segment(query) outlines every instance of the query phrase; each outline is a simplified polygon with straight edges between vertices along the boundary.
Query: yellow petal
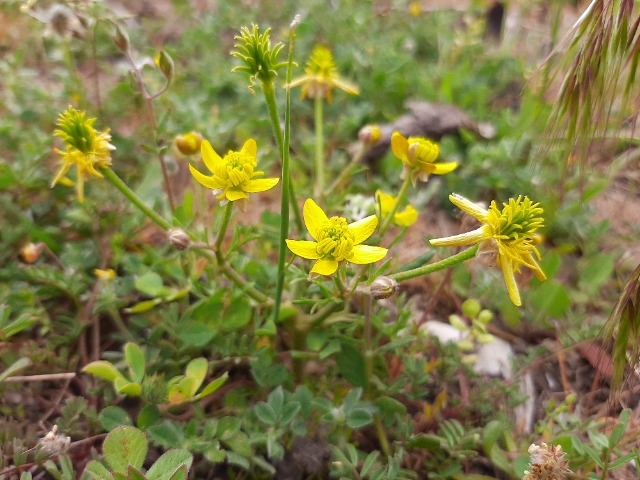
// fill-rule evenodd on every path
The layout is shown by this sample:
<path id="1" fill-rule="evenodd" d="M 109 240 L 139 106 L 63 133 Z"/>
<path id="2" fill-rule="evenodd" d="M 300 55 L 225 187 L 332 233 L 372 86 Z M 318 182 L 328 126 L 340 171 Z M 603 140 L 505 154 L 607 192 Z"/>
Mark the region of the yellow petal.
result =
<path id="1" fill-rule="evenodd" d="M 285 88 L 294 88 L 307 82 L 311 78 L 307 75 L 306 75 L 292 80 L 289 84 L 285 85 Z"/>
<path id="2" fill-rule="evenodd" d="M 209 171 L 214 172 L 216 164 L 222 162 L 221 157 L 216 153 L 211 144 L 208 140 L 203 140 L 201 144 L 201 153 L 203 160 Z"/>
<path id="3" fill-rule="evenodd" d="M 310 273 L 317 273 L 321 275 L 331 275 L 336 272 L 338 266 L 338 262 L 334 260 L 328 259 L 319 259 L 314 265 Z"/>
<path id="4" fill-rule="evenodd" d="M 311 199 L 307 199 L 303 207 L 303 215 L 306 227 L 313 239 L 318 240 L 316 235 L 318 230 L 323 224 L 329 220 L 327 216 L 321 208 Z"/>
<path id="5" fill-rule="evenodd" d="M 296 255 L 309 259 L 318 259 L 319 255 L 317 252 L 317 242 L 307 241 L 292 240 L 286 239 L 286 243 L 289 249 Z"/>
<path id="6" fill-rule="evenodd" d="M 334 77 L 332 80 L 333 85 L 339 88 L 349 94 L 354 95 L 359 95 L 359 89 L 357 85 L 353 83 L 346 80 Z"/>
<path id="7" fill-rule="evenodd" d="M 257 145 L 255 140 L 251 138 L 246 141 L 241 150 L 241 153 L 248 155 L 254 158 L 256 157 L 257 153 Z"/>
<path id="8" fill-rule="evenodd" d="M 251 180 L 248 184 L 243 187 L 244 191 L 251 193 L 261 192 L 266 191 L 274 187 L 279 182 L 279 178 L 270 178 L 264 179 Z"/>
<path id="9" fill-rule="evenodd" d="M 349 230 L 354 236 L 354 245 L 357 245 L 361 243 L 371 236 L 375 230 L 378 224 L 378 219 L 376 215 L 372 215 L 365 218 L 355 222 L 348 225 Z"/>
<path id="10" fill-rule="evenodd" d="M 457 235 L 429 240 L 432 246 L 464 246 L 477 244 L 484 240 L 492 237 L 491 228 L 487 226 L 483 226 L 473 231 Z"/>
<path id="11" fill-rule="evenodd" d="M 521 306 L 521 300 L 518 289 L 514 274 L 512 261 L 509 259 L 499 255 L 497 259 L 498 264 L 502 270 L 504 278 L 507 288 L 509 296 L 512 302 L 517 306 Z"/>
<path id="12" fill-rule="evenodd" d="M 459 208 L 465 212 L 483 222 L 487 219 L 488 211 L 477 204 L 473 202 L 458 194 L 452 193 L 449 197 L 450 201 Z"/>
<path id="13" fill-rule="evenodd" d="M 407 139 L 398 132 L 394 132 L 391 139 L 391 144 L 392 150 L 395 156 L 404 162 L 408 162 L 408 158 L 407 156 L 409 145 Z"/>
<path id="14" fill-rule="evenodd" d="M 394 223 L 400 226 L 404 227 L 408 227 L 412 225 L 417 220 L 418 216 L 418 212 L 412 205 L 408 205 L 403 211 L 395 214 L 394 219 Z"/>
<path id="15" fill-rule="evenodd" d="M 388 194 L 378 189 L 375 193 L 376 200 L 379 205 L 380 211 L 382 216 L 386 215 L 391 209 L 393 205 L 395 198 L 390 194 Z"/>
<path id="16" fill-rule="evenodd" d="M 244 191 L 243 190 L 235 189 L 228 189 L 225 193 L 226 198 L 231 202 L 236 201 L 242 199 L 247 199 L 248 197 Z"/>
<path id="17" fill-rule="evenodd" d="M 458 164 L 457 162 L 445 162 L 443 163 L 437 163 L 433 164 L 435 167 L 432 173 L 434 174 L 443 175 L 449 173 L 457 168 Z"/>
<path id="18" fill-rule="evenodd" d="M 353 256 L 348 261 L 355 264 L 368 264 L 376 262 L 380 260 L 386 256 L 388 249 L 380 247 L 375 246 L 361 245 L 356 245 L 353 249 Z"/>
<path id="19" fill-rule="evenodd" d="M 211 189 L 216 189 L 220 188 L 219 183 L 215 180 L 213 176 L 207 176 L 203 174 L 196 169 L 189 163 L 189 168 L 192 175 L 195 179 L 197 181 L 204 186 Z"/>

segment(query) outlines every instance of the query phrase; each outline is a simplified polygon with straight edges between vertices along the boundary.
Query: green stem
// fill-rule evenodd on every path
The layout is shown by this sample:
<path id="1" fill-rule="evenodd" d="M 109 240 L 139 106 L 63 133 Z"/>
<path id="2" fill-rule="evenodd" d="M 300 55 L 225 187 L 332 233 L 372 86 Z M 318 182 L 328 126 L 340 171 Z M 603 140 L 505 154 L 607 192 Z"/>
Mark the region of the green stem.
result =
<path id="1" fill-rule="evenodd" d="M 282 157 L 283 185 L 282 189 L 284 198 L 284 192 L 288 191 L 289 204 L 292 208 L 297 227 L 299 231 L 303 231 L 304 227 L 300 211 L 296 201 L 296 197 L 294 187 L 290 177 L 289 166 L 290 153 L 289 152 L 289 143 L 285 146 L 284 136 L 280 125 L 276 102 L 274 86 L 273 83 L 262 83 L 262 88 L 267 105 L 277 145 Z M 291 60 L 293 53 L 293 43 L 291 39 L 290 44 L 290 54 Z M 285 111 L 285 130 L 291 126 L 287 127 L 287 121 L 291 122 L 287 118 L 287 114 Z M 290 109 L 290 99 L 289 94 L 290 89 L 287 89 L 288 103 Z M 285 177 L 287 180 L 288 188 L 285 188 Z M 287 175 L 283 174 L 286 167 Z M 287 226 L 289 221 L 287 215 Z M 287 75 L 289 78 L 289 68 Z"/>
<path id="2" fill-rule="evenodd" d="M 273 82 L 267 83 L 263 82 L 262 86 L 278 146 L 282 156 L 282 187 L 280 232 L 278 255 L 278 266 L 276 282 L 276 292 L 274 306 L 274 322 L 278 323 L 284 285 L 286 252 L 286 239 L 289 233 L 289 218 L 290 206 L 293 206 L 294 213 L 300 230 L 302 229 L 302 223 L 295 198 L 295 194 L 290 175 L 290 118 L 291 100 L 290 89 L 286 89 L 285 118 L 285 130 L 283 135 L 280 127 L 275 98 L 275 94 Z M 289 48 L 287 74 L 287 82 L 291 81 L 293 61 L 295 30 L 291 27 L 289 38 Z"/>
<path id="3" fill-rule="evenodd" d="M 406 197 L 411 183 L 411 175 L 408 173 L 402 185 L 394 203 L 391 209 L 384 219 L 382 225 L 380 229 L 380 234 L 381 240 L 384 235 L 389 227 L 400 205 Z"/>
<path id="4" fill-rule="evenodd" d="M 135 192 L 132 191 L 116 174 L 111 168 L 105 166 L 101 171 L 106 179 L 113 185 L 135 205 L 140 210 L 151 220 L 167 232 L 172 226 L 170 223 L 146 205 Z"/>
<path id="5" fill-rule="evenodd" d="M 366 394 L 368 398 L 373 399 L 374 397 L 372 387 L 374 356 L 371 318 L 372 298 L 368 295 L 364 301 L 364 355 L 366 382 Z M 386 456 L 390 456 L 391 453 L 389 443 L 379 413 L 374 414 L 374 423 L 376 432 L 380 445 L 381 449 Z"/>
<path id="6" fill-rule="evenodd" d="M 437 271 L 442 270 L 463 262 L 472 258 L 477 254 L 478 246 L 476 245 L 455 255 L 434 263 L 426 265 L 410 270 L 389 275 L 388 277 L 399 282 L 413 278 L 429 274 Z"/>
<path id="7" fill-rule="evenodd" d="M 214 249 L 215 253 L 217 259 L 220 264 L 224 263 L 224 257 L 221 251 L 221 246 L 226 234 L 226 231 L 228 227 L 230 220 L 233 206 L 233 202 L 229 202 L 225 207 L 221 224 L 217 234 L 216 241 L 214 245 Z"/>
<path id="8" fill-rule="evenodd" d="M 325 181 L 324 158 L 324 144 L 323 121 L 323 99 L 320 95 L 315 98 L 315 155 L 316 177 L 314 192 L 314 197 L 321 201 L 321 197 L 324 190 Z"/>

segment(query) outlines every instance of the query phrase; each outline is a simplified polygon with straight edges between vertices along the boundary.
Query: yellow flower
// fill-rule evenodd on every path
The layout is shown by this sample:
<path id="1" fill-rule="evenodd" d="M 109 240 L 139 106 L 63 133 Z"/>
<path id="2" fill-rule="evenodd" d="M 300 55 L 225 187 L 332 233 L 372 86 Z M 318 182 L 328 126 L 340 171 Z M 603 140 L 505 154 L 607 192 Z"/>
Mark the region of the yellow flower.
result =
<path id="1" fill-rule="evenodd" d="M 110 143 L 111 137 L 108 129 L 103 132 L 97 132 L 93 126 L 95 118 L 87 119 L 85 113 L 77 110 L 70 106 L 67 111 L 59 115 L 57 124 L 59 128 L 53 133 L 64 140 L 66 147 L 64 151 L 58 149 L 54 150 L 62 156 L 62 164 L 51 183 L 52 189 L 58 182 L 70 186 L 75 183 L 65 176 L 74 164 L 77 169 L 77 182 L 76 187 L 78 199 L 82 204 L 84 200 L 84 183 L 86 175 L 90 175 L 100 178 L 104 176 L 97 170 L 111 165 L 110 152 L 116 148 Z"/>
<path id="2" fill-rule="evenodd" d="M 116 275 L 115 276 L 115 272 L 113 269 L 109 269 L 105 270 L 96 268 L 93 272 L 96 277 L 101 280 L 106 281 L 110 281 L 114 279 Z"/>
<path id="3" fill-rule="evenodd" d="M 401 227 L 409 227 L 418 219 L 418 211 L 410 204 L 401 212 L 396 212 L 392 222 Z M 380 216 L 384 218 L 391 210 L 397 198 L 378 189 L 375 194 L 377 209 L 379 212 Z"/>
<path id="4" fill-rule="evenodd" d="M 192 175 L 200 184 L 212 190 L 221 205 L 240 200 L 240 207 L 244 211 L 249 193 L 261 192 L 271 189 L 279 182 L 278 178 L 255 179 L 255 177 L 263 176 L 264 172 L 255 170 L 257 166 L 257 147 L 255 139 L 248 139 L 239 152 L 230 151 L 222 158 L 216 153 L 209 141 L 203 140 L 201 146 L 201 152 L 205 165 L 214 174 L 210 176 L 202 174 L 190 164 L 189 167 Z"/>
<path id="5" fill-rule="evenodd" d="M 476 244 L 489 240 L 492 251 L 497 252 L 496 261 L 502 271 L 510 298 L 515 305 L 520 306 L 521 301 L 514 275 L 522 265 L 532 270 L 538 279 L 545 280 L 546 276 L 533 257 L 532 252 L 540 259 L 540 254 L 535 246 L 536 240 L 536 230 L 543 226 L 542 209 L 538 203 L 533 204 L 529 198 L 520 196 L 516 199 L 510 198 L 508 204 L 504 203 L 501 211 L 493 200 L 488 210 L 457 194 L 451 194 L 448 199 L 465 212 L 479 220 L 483 225 L 473 231 L 449 237 L 429 240 L 433 246 L 462 246 Z"/>
<path id="6" fill-rule="evenodd" d="M 303 85 L 302 90 L 302 98 L 326 98 L 328 102 L 332 102 L 332 91 L 335 86 L 351 95 L 355 95 L 359 94 L 359 90 L 356 85 L 340 78 L 330 50 L 322 46 L 316 46 L 305 68 L 305 75 L 294 80 L 286 87 L 291 88 Z"/>
<path id="7" fill-rule="evenodd" d="M 317 260 L 310 272 L 325 275 L 331 275 L 336 272 L 339 264 L 344 261 L 357 264 L 369 264 L 381 260 L 387 253 L 387 249 L 381 247 L 364 245 L 360 244 L 371 236 L 378 224 L 378 219 L 374 214 L 354 223 L 348 224 L 345 218 L 336 216 L 328 218 L 324 211 L 311 199 L 307 199 L 303 208 L 303 213 L 305 224 L 311 236 L 315 241 L 286 240 L 288 248 L 295 254 L 304 258 Z"/>
<path id="8" fill-rule="evenodd" d="M 402 161 L 404 165 L 404 169 L 402 175 L 403 180 L 408 173 L 414 186 L 417 180 L 426 182 L 431 174 L 443 175 L 449 173 L 457 168 L 458 164 L 457 162 L 436 163 L 439 153 L 439 145 L 423 137 L 412 137 L 406 138 L 398 132 L 394 132 L 391 141 L 391 145 L 394 155 Z"/>

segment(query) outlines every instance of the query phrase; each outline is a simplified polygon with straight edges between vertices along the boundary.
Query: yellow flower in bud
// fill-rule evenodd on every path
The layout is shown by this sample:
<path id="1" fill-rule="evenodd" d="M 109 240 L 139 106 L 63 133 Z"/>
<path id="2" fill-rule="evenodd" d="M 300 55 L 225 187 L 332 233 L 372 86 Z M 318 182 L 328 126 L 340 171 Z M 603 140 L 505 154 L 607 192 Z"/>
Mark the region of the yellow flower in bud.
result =
<path id="1" fill-rule="evenodd" d="M 57 124 L 60 129 L 55 130 L 55 135 L 62 138 L 66 147 L 64 151 L 58 149 L 54 150 L 62 156 L 62 164 L 51 183 L 52 189 L 58 182 L 67 185 L 74 185 L 72 181 L 65 176 L 74 164 L 77 170 L 76 185 L 78 200 L 82 203 L 84 199 L 84 186 L 85 178 L 89 175 L 100 178 L 104 177 L 98 170 L 111 165 L 111 159 L 110 152 L 116 148 L 110 143 L 111 137 L 108 129 L 103 132 L 97 132 L 93 126 L 96 119 L 87 119 L 85 113 L 77 110 L 70 106 L 67 111 L 59 115 Z"/>
<path id="2" fill-rule="evenodd" d="M 30 264 L 35 263 L 38 259 L 42 253 L 46 246 L 43 242 L 33 243 L 34 242 L 29 242 L 20 249 L 20 256 L 23 261 Z"/>
<path id="3" fill-rule="evenodd" d="M 257 145 L 255 139 L 248 139 L 239 152 L 229 151 L 224 157 L 220 157 L 214 150 L 209 141 L 203 140 L 201 147 L 201 152 L 205 165 L 213 175 L 209 176 L 202 174 L 190 164 L 189 167 L 192 175 L 200 184 L 212 190 L 221 205 L 239 200 L 241 208 L 244 212 L 249 193 L 261 192 L 271 189 L 279 182 L 278 178 L 255 179 L 265 174 L 257 169 Z"/>
<path id="4" fill-rule="evenodd" d="M 361 142 L 366 145 L 374 145 L 378 143 L 381 139 L 382 133 L 379 127 L 375 125 L 367 125 L 362 127 L 358 133 L 358 137 Z"/>
<path id="5" fill-rule="evenodd" d="M 193 131 L 191 132 L 182 134 L 178 136 L 174 139 L 174 145 L 177 150 L 183 155 L 193 155 L 200 151 L 201 145 L 203 138 L 201 134 L 197 132 Z"/>
<path id="6" fill-rule="evenodd" d="M 303 208 L 303 213 L 305 224 L 311 236 L 315 241 L 286 240 L 287 246 L 294 254 L 308 259 L 317 260 L 310 272 L 322 275 L 331 275 L 336 272 L 340 263 L 345 261 L 356 264 L 369 264 L 381 260 L 387 253 L 387 249 L 381 247 L 364 245 L 360 244 L 371 236 L 377 227 L 378 219 L 375 214 L 348 225 L 346 218 L 336 216 L 329 218 L 321 208 L 311 199 L 307 199 Z"/>
<path id="7" fill-rule="evenodd" d="M 510 298 L 515 305 L 520 306 L 521 301 L 514 273 L 519 271 L 521 265 L 525 266 L 533 271 L 538 279 L 545 280 L 546 276 L 534 258 L 532 252 L 540 260 L 540 254 L 535 246 L 536 230 L 543 226 L 542 209 L 538 203 L 534 203 L 527 197 L 520 196 L 516 199 L 510 198 L 508 204 L 504 204 L 501 210 L 493 200 L 488 210 L 457 194 L 451 194 L 448 199 L 465 212 L 479 220 L 483 225 L 473 231 L 454 236 L 429 240 L 433 246 L 465 246 L 488 242 L 492 251 L 496 253 L 496 261 L 502 271 Z"/>
<path id="8" fill-rule="evenodd" d="M 305 75 L 294 80 L 286 87 L 291 88 L 302 85 L 302 98 L 326 98 L 328 102 L 332 102 L 332 91 L 335 86 L 351 95 L 355 95 L 359 94 L 359 89 L 355 84 L 340 78 L 331 52 L 328 48 L 321 46 L 316 46 L 305 68 Z"/>
<path id="9" fill-rule="evenodd" d="M 404 167 L 402 175 L 403 180 L 409 174 L 413 185 L 415 185 L 417 179 L 426 183 L 430 174 L 443 175 L 449 173 L 457 168 L 458 164 L 457 162 L 436 163 L 439 155 L 439 147 L 437 143 L 422 137 L 412 137 L 406 138 L 398 132 L 394 132 L 392 136 L 391 143 L 392 150 L 395 156 L 403 161 Z"/>
<path id="10" fill-rule="evenodd" d="M 410 204 L 402 211 L 397 211 L 394 216 L 393 223 L 402 227 L 409 227 L 418 219 L 418 211 Z M 378 215 L 379 214 L 383 219 L 391 210 L 397 198 L 378 189 L 375 194 Z"/>

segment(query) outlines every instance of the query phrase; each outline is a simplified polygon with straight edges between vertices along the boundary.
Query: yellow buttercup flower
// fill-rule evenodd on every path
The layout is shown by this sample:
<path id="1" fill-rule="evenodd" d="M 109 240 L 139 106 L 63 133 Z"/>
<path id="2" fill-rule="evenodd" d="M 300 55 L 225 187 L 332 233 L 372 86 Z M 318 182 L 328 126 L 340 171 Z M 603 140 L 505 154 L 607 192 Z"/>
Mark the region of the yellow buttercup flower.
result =
<path id="1" fill-rule="evenodd" d="M 543 226 L 542 209 L 538 203 L 534 203 L 527 197 L 520 196 L 516 199 L 510 198 L 501 211 L 493 200 L 488 210 L 457 194 L 451 194 L 448 199 L 465 212 L 479 220 L 483 225 L 473 231 L 449 237 L 429 240 L 433 246 L 463 246 L 476 244 L 487 241 L 492 251 L 496 252 L 496 260 L 498 265 L 502 270 L 510 298 L 515 305 L 520 306 L 521 301 L 514 273 L 519 271 L 521 265 L 525 266 L 533 271 L 538 279 L 545 280 L 546 276 L 534 258 L 532 252 L 540 259 L 540 254 L 535 246 L 536 240 L 536 230 Z"/>
<path id="2" fill-rule="evenodd" d="M 374 214 L 348 225 L 346 218 L 334 216 L 329 219 L 324 211 L 311 199 L 307 199 L 303 208 L 303 213 L 305 224 L 311 236 L 316 241 L 286 240 L 288 248 L 295 254 L 304 258 L 317 260 L 310 272 L 325 275 L 331 275 L 336 272 L 340 263 L 345 261 L 356 264 L 369 264 L 381 260 L 387 253 L 387 249 L 375 246 L 361 245 L 364 241 L 372 235 L 378 225 L 378 219 Z"/>
<path id="3" fill-rule="evenodd" d="M 303 85 L 301 98 L 326 98 L 328 102 L 332 102 L 332 91 L 335 86 L 351 95 L 355 95 L 359 94 L 359 89 L 355 84 L 340 78 L 331 52 L 328 48 L 321 46 L 316 46 L 305 68 L 305 75 L 294 80 L 287 86 L 291 88 Z"/>
<path id="4" fill-rule="evenodd" d="M 111 137 L 108 129 L 103 132 L 97 132 L 93 126 L 96 118 L 87 119 L 85 113 L 77 110 L 70 106 L 66 112 L 60 114 L 57 123 L 59 129 L 55 130 L 54 134 L 62 138 L 66 147 L 64 151 L 55 148 L 55 152 L 62 156 L 62 164 L 53 179 L 51 185 L 52 189 L 58 182 L 71 186 L 75 183 L 66 176 L 71 167 L 75 165 L 77 170 L 76 183 L 76 188 L 78 199 L 82 204 L 84 200 L 84 186 L 85 178 L 88 174 L 102 179 L 103 175 L 97 169 L 111 166 L 111 159 L 110 152 L 116 148 L 110 143 Z"/>
<path id="5" fill-rule="evenodd" d="M 403 180 L 409 174 L 413 185 L 415 185 L 417 179 L 426 183 L 430 174 L 443 175 L 449 173 L 457 168 L 458 162 L 452 162 L 436 163 L 439 155 L 439 145 L 423 137 L 412 137 L 406 138 L 398 132 L 394 132 L 391 139 L 391 145 L 394 155 L 402 161 L 404 165 L 404 169 L 402 175 Z"/>
<path id="6" fill-rule="evenodd" d="M 248 139 L 239 152 L 229 151 L 224 157 L 220 157 L 214 150 L 209 141 L 203 140 L 201 146 L 201 152 L 205 165 L 213 175 L 209 176 L 202 174 L 190 164 L 189 167 L 192 175 L 200 184 L 212 190 L 217 199 L 224 205 L 229 202 L 240 201 L 240 207 L 244 212 L 249 193 L 256 193 L 271 189 L 279 182 L 278 178 L 255 179 L 265 174 L 257 169 L 257 147 L 255 139 Z"/>
<path id="7" fill-rule="evenodd" d="M 409 227 L 418 219 L 418 211 L 410 204 L 402 211 L 396 212 L 393 218 L 393 223 L 402 227 Z M 397 198 L 380 190 L 377 190 L 375 194 L 377 210 L 383 219 L 391 210 Z"/>

